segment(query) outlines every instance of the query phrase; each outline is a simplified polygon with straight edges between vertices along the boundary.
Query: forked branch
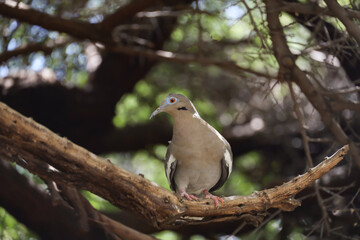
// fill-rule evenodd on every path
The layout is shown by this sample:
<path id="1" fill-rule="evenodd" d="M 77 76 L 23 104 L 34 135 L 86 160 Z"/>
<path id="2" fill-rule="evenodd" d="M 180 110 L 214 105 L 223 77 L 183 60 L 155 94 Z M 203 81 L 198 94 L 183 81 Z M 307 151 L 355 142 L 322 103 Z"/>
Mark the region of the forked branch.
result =
<path id="1" fill-rule="evenodd" d="M 176 227 L 180 225 L 201 224 L 213 222 L 236 220 L 241 219 L 256 226 L 263 220 L 267 209 L 276 208 L 286 211 L 291 211 L 300 206 L 300 202 L 292 198 L 333 168 L 347 153 L 349 149 L 347 145 L 340 149 L 336 153 L 305 173 L 280 186 L 253 193 L 248 196 L 238 196 L 226 197 L 224 202 L 218 210 L 211 201 L 191 202 L 179 200 L 177 196 L 165 189 L 155 185 L 141 176 L 126 171 L 114 165 L 108 160 L 99 157 L 65 138 L 59 136 L 30 118 L 27 118 L 0 102 L 0 158 L 15 162 L 42 178 L 88 190 L 108 200 L 113 204 L 121 208 L 136 212 L 143 216 L 156 227 L 163 229 Z M 42 167 L 44 162 L 53 167 L 47 169 Z"/>

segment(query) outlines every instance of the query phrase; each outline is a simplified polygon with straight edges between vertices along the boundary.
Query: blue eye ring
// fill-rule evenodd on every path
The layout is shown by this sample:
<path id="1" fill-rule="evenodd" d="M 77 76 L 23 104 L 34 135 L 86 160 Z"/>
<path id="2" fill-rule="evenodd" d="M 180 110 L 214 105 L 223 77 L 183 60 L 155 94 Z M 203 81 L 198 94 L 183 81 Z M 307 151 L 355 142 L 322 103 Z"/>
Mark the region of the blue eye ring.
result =
<path id="1" fill-rule="evenodd" d="M 167 103 L 169 104 L 173 104 L 177 102 L 177 98 L 173 97 L 171 97 L 167 99 Z"/>

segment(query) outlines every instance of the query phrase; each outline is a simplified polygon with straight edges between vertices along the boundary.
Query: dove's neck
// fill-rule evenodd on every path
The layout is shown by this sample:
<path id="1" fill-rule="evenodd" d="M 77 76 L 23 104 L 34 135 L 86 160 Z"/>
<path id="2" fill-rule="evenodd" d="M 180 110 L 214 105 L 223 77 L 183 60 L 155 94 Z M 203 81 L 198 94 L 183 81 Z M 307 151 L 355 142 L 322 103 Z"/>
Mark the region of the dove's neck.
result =
<path id="1" fill-rule="evenodd" d="M 187 113 L 189 114 L 182 114 L 182 116 L 174 116 L 173 132 L 173 136 L 172 141 L 175 144 L 185 145 L 189 143 L 195 136 L 202 136 L 202 131 L 206 130 L 204 128 L 204 122 L 201 118 L 197 112 L 193 113 L 195 114 Z"/>

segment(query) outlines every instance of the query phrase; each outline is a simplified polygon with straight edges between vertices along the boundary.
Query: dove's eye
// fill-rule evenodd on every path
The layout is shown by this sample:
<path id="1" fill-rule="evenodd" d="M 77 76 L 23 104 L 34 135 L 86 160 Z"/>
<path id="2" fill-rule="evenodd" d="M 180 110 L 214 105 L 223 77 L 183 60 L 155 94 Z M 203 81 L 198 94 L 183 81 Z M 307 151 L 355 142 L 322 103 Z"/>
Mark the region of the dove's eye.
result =
<path id="1" fill-rule="evenodd" d="M 173 104 L 177 102 L 177 98 L 173 97 L 172 97 L 168 99 L 168 103 L 170 104 Z"/>

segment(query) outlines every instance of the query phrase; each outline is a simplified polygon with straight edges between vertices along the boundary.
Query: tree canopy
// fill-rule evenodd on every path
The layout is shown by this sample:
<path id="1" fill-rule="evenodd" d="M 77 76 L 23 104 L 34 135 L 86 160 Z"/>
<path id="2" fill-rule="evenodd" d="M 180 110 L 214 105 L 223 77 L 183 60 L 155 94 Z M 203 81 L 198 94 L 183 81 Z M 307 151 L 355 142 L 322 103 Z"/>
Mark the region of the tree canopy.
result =
<path id="1" fill-rule="evenodd" d="M 313 1 L 273 0 L 208 1 L 100 0 L 61 1 L 53 0 L 5 0 L 0 3 L 0 97 L 2 113 L 0 125 L 0 239 L 117 239 L 131 236 L 137 239 L 156 237 L 162 239 L 248 239 L 356 239 L 360 237 L 360 178 L 360 114 L 359 92 L 360 74 L 360 4 L 356 1 L 335 0 Z M 230 211 L 231 200 L 225 201 L 223 212 L 213 212 L 203 203 L 180 202 L 170 191 L 164 171 L 163 160 L 172 131 L 171 119 L 165 115 L 149 120 L 150 114 L 170 92 L 182 93 L 191 99 L 201 116 L 228 139 L 234 154 L 234 169 L 225 186 L 218 191 L 218 195 L 246 197 L 235 198 L 239 207 L 253 196 L 260 200 L 283 183 L 292 181 L 300 174 L 311 174 L 311 169 L 343 146 L 348 145 L 348 156 L 320 179 L 293 193 L 281 207 L 272 201 L 266 209 L 255 208 L 244 216 Z M 169 208 L 155 214 L 162 202 L 139 200 L 139 196 L 155 197 L 155 192 L 180 208 L 183 219 L 167 217 L 173 213 Z M 125 179 L 132 179 L 135 185 L 122 185 Z M 89 162 L 79 160 L 82 156 L 89 156 Z M 111 181 L 111 175 L 125 177 Z M 158 185 L 152 188 L 148 180 Z M 10 122 L 11 116 L 18 116 Z"/>

